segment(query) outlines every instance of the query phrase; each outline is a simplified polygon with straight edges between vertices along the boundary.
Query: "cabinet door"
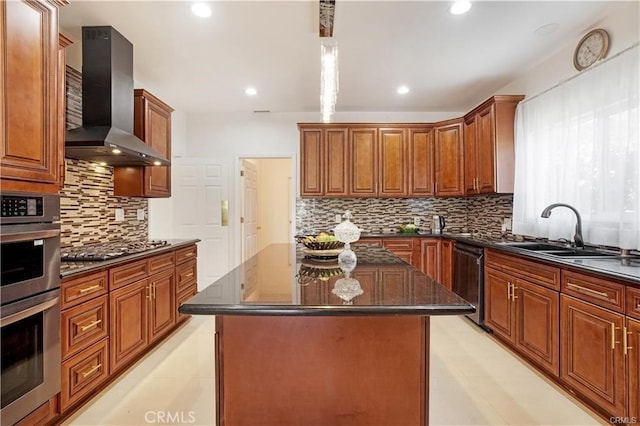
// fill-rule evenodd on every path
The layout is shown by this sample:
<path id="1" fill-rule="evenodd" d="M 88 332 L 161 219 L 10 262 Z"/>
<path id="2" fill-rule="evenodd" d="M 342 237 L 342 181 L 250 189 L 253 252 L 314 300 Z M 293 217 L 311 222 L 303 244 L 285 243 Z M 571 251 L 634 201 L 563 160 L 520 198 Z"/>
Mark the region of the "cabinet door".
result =
<path id="1" fill-rule="evenodd" d="M 346 128 L 339 128 L 335 129 L 331 128 L 324 131 L 325 158 L 324 156 L 325 175 L 324 190 L 323 195 L 332 196 L 348 196 L 348 177 L 349 173 L 348 164 L 348 156 L 347 133 Z"/>
<path id="2" fill-rule="evenodd" d="M 454 241 L 450 240 L 442 239 L 440 242 L 440 283 L 450 290 L 452 289 L 453 285 L 453 255 Z"/>
<path id="3" fill-rule="evenodd" d="M 145 279 L 110 292 L 110 348 L 111 370 L 114 371 L 126 365 L 139 354 L 144 351 L 148 344 L 147 322 L 148 306 L 151 300 L 151 293 L 148 287 L 148 280 Z"/>
<path id="4" fill-rule="evenodd" d="M 445 196 L 464 195 L 463 180 L 463 152 L 462 129 L 462 123 L 456 123 L 435 128 L 435 135 L 436 163 L 436 195 Z"/>
<path id="5" fill-rule="evenodd" d="M 149 281 L 151 293 L 151 300 L 149 314 L 149 341 L 152 342 L 174 326 L 176 321 L 175 298 L 176 293 L 173 270 L 169 270 L 150 277 Z"/>
<path id="6" fill-rule="evenodd" d="M 594 402 L 612 416 L 625 416 L 626 387 L 624 351 L 620 343 L 625 318 L 621 315 L 578 300 L 566 295 L 561 295 L 561 360 L 560 377 L 568 385 Z"/>
<path id="7" fill-rule="evenodd" d="M 301 196 L 319 196 L 323 195 L 323 161 L 322 138 L 322 130 L 318 129 L 303 129 L 300 134 L 301 136 Z"/>
<path id="8" fill-rule="evenodd" d="M 517 349 L 539 365 L 557 377 L 559 376 L 559 293 L 518 279 L 515 283 L 515 304 L 516 308 L 515 317 L 515 342 Z"/>
<path id="9" fill-rule="evenodd" d="M 439 239 L 422 239 L 420 242 L 420 270 L 434 280 L 439 280 Z"/>
<path id="10" fill-rule="evenodd" d="M 408 173 L 406 134 L 405 129 L 383 129 L 379 129 L 379 177 L 378 196 L 385 197 L 403 197 L 408 195 L 407 181 Z"/>
<path id="11" fill-rule="evenodd" d="M 36 192 L 57 192 L 60 161 L 59 137 L 57 76 L 58 58 L 58 9 L 53 1 L 38 0 L 34 1 L 4 1 L 0 3 L 0 38 L 2 70 L 0 74 L 0 115 L 0 132 L 2 139 L 0 146 L 0 166 L 3 190 L 18 190 Z"/>
<path id="12" fill-rule="evenodd" d="M 628 391 L 629 399 L 628 416 L 640 419 L 640 321 L 627 318 L 627 333 L 628 361 L 627 359 L 628 367 L 627 373 L 628 381 Z"/>
<path id="13" fill-rule="evenodd" d="M 135 134 L 142 139 L 153 149 L 171 161 L 171 114 L 173 110 L 164 104 L 146 94 L 136 94 L 136 97 L 140 96 L 144 96 L 142 104 L 142 111 L 144 115 L 144 120 L 141 127 L 144 133 L 141 135 Z M 145 179 L 145 195 L 152 197 L 171 197 L 171 166 L 144 167 Z M 137 127 L 134 122 L 134 134 Z"/>
<path id="14" fill-rule="evenodd" d="M 377 128 L 366 128 L 364 129 L 350 129 L 349 134 L 349 157 L 351 174 L 350 191 L 351 196 L 377 196 L 378 167 L 376 143 L 377 137 Z"/>
<path id="15" fill-rule="evenodd" d="M 434 152 L 434 133 L 433 129 L 409 129 L 409 135 L 408 139 L 409 149 L 409 196 L 433 196 L 435 191 Z"/>
<path id="16" fill-rule="evenodd" d="M 473 194 L 477 194 L 477 160 L 476 156 L 477 146 L 477 125 L 476 116 L 474 115 L 464 123 L 464 129 L 464 182 L 465 194 L 469 195 Z"/>
<path id="17" fill-rule="evenodd" d="M 57 123 L 58 139 L 57 143 L 58 149 L 58 165 L 59 169 L 58 176 L 58 188 L 62 189 L 64 185 L 65 175 L 65 165 L 64 161 L 65 155 L 65 150 L 66 114 L 66 47 L 72 44 L 72 41 L 62 34 L 59 34 L 58 41 L 57 82 L 57 98 L 58 102 Z"/>
<path id="18" fill-rule="evenodd" d="M 495 124 L 494 107 L 492 105 L 478 112 L 476 117 L 477 125 L 477 135 L 476 164 L 477 170 L 476 191 L 480 193 L 490 193 L 494 192 L 495 184 L 495 172 L 494 168 L 495 154 Z"/>
<path id="19" fill-rule="evenodd" d="M 511 276 L 490 268 L 485 268 L 484 284 L 485 298 L 485 325 L 494 331 L 494 333 L 512 342 L 514 341 L 514 309 L 509 296 L 511 283 L 515 281 Z"/>

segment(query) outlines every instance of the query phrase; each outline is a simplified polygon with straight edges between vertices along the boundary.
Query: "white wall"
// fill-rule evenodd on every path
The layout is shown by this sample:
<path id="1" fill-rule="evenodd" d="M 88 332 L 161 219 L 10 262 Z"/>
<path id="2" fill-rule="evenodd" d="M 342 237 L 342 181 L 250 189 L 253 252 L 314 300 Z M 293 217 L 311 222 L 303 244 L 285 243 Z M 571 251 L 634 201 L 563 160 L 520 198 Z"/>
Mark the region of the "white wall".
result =
<path id="1" fill-rule="evenodd" d="M 529 97 L 534 96 L 579 73 L 573 66 L 573 56 L 575 48 L 582 36 L 592 29 L 599 28 L 605 29 L 609 34 L 610 41 L 608 58 L 629 47 L 640 40 L 640 2 L 634 1 L 629 1 L 624 8 L 611 15 L 603 16 L 601 20 L 586 28 L 580 34 L 576 34 L 574 40 L 558 48 L 552 55 L 525 72 L 519 77 L 498 91 L 499 94 L 524 94 Z"/>

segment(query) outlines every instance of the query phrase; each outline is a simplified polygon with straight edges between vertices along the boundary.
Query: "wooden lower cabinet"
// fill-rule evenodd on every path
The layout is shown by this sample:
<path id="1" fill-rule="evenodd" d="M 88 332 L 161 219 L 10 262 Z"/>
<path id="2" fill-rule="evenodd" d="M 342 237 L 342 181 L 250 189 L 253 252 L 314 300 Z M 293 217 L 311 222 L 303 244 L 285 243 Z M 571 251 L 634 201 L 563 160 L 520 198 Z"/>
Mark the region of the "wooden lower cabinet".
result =
<path id="1" fill-rule="evenodd" d="M 453 240 L 442 239 L 440 242 L 440 276 L 439 280 L 447 289 L 451 290 L 453 287 L 454 261 L 453 255 L 453 251 L 455 243 Z"/>
<path id="2" fill-rule="evenodd" d="M 485 268 L 485 325 L 492 329 L 494 333 L 513 345 L 515 349 L 542 368 L 557 377 L 559 373 L 559 320 L 558 315 L 559 293 L 541 286 L 536 285 L 491 268 Z"/>
<path id="3" fill-rule="evenodd" d="M 173 268 L 150 277 L 149 282 L 151 297 L 149 305 L 149 343 L 152 343 L 173 327 L 176 321 L 176 301 L 175 303 L 176 293 Z"/>
<path id="4" fill-rule="evenodd" d="M 384 247 L 402 259 L 406 262 L 412 265 L 417 267 L 419 264 L 418 257 L 413 246 L 417 245 L 415 239 L 411 238 L 385 238 L 382 242 L 383 247 Z"/>
<path id="5" fill-rule="evenodd" d="M 420 239 L 420 258 L 419 269 L 429 277 L 435 280 L 439 280 L 440 278 L 439 266 L 440 258 L 440 240 L 437 238 L 430 238 L 426 239 Z"/>
<path id="6" fill-rule="evenodd" d="M 71 357 L 62 363 L 62 391 L 60 397 L 60 406 L 63 411 L 85 396 L 92 392 L 99 385 L 105 381 L 109 375 L 109 359 L 108 355 L 109 345 L 109 339 L 107 338 L 101 340 L 77 355 Z"/>
<path id="7" fill-rule="evenodd" d="M 112 371 L 118 370 L 126 365 L 146 348 L 148 344 L 147 324 L 150 295 L 148 280 L 144 279 L 116 290 L 110 293 L 110 354 Z"/>
<path id="8" fill-rule="evenodd" d="M 628 399 L 628 417 L 635 418 L 640 422 L 640 321 L 629 318 L 627 318 L 627 355 Z"/>
<path id="9" fill-rule="evenodd" d="M 563 382 L 604 410 L 607 414 L 621 417 L 625 416 L 626 395 L 625 364 L 625 355 L 619 339 L 625 323 L 625 316 L 582 301 L 567 295 L 561 295 L 561 347 L 562 359 L 560 375 Z"/>

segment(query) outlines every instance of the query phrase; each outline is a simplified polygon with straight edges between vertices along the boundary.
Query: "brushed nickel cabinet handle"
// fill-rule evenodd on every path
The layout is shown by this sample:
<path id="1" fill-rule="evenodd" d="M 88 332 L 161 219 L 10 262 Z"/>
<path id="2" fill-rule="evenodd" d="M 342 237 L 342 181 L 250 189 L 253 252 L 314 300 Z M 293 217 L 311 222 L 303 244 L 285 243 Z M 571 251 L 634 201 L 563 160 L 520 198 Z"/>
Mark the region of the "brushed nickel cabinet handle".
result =
<path id="1" fill-rule="evenodd" d="M 102 364 L 92 366 L 89 370 L 85 371 L 87 372 L 82 372 L 81 375 L 85 378 L 93 373 L 102 367 Z"/>
<path id="2" fill-rule="evenodd" d="M 152 292 L 151 285 L 150 285 L 146 287 L 147 293 L 147 294 L 146 298 L 151 301 L 153 295 Z"/>
<path id="3" fill-rule="evenodd" d="M 85 325 L 79 326 L 80 330 L 84 332 L 85 331 L 96 326 L 102 322 L 101 318 L 97 320 L 95 320 Z"/>
<path id="4" fill-rule="evenodd" d="M 79 289 L 77 293 L 82 294 L 102 287 L 98 284 L 91 286 Z"/>
<path id="5" fill-rule="evenodd" d="M 508 289 L 507 296 L 508 300 L 511 300 L 511 290 L 512 284 L 511 282 L 507 282 L 508 286 L 508 287 L 507 291 Z"/>
<path id="6" fill-rule="evenodd" d="M 588 293 L 603 297 L 608 299 L 608 294 L 604 292 L 602 292 L 588 288 L 575 284 L 569 282 L 568 284 L 567 282 L 567 287 L 575 289 L 576 291 Z"/>
<path id="7" fill-rule="evenodd" d="M 517 296 L 516 295 L 516 290 L 519 288 L 514 285 L 516 284 L 512 284 L 512 301 L 515 301 L 519 297 Z"/>
<path id="8" fill-rule="evenodd" d="M 610 324 L 611 330 L 611 349 L 614 350 L 615 350 L 615 346 L 616 342 L 615 337 L 615 332 L 616 328 L 614 323 L 612 323 Z"/>
<path id="9" fill-rule="evenodd" d="M 186 273 L 185 278 L 187 278 L 191 277 L 195 274 L 192 272 L 191 272 L 187 274 Z"/>

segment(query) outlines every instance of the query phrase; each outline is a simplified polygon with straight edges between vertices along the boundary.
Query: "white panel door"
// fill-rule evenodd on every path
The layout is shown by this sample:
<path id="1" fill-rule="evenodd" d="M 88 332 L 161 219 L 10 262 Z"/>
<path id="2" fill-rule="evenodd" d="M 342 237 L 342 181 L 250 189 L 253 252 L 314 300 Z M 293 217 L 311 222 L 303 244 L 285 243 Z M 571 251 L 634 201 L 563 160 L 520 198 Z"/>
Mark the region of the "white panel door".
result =
<path id="1" fill-rule="evenodd" d="M 242 160 L 242 168 L 243 174 L 242 178 L 243 192 L 242 241 L 242 262 L 256 254 L 258 246 L 258 233 L 259 229 L 258 220 L 258 169 L 255 164 L 246 160 Z"/>
<path id="2" fill-rule="evenodd" d="M 229 213 L 224 211 L 223 205 L 228 202 L 229 186 L 228 165 L 220 161 L 205 159 L 176 159 L 173 163 L 175 185 L 173 193 L 174 201 L 174 220 L 175 238 L 197 238 L 202 241 L 198 244 L 198 290 L 205 288 L 228 272 L 230 267 L 229 227 L 227 223 L 223 223 L 223 214 Z"/>

